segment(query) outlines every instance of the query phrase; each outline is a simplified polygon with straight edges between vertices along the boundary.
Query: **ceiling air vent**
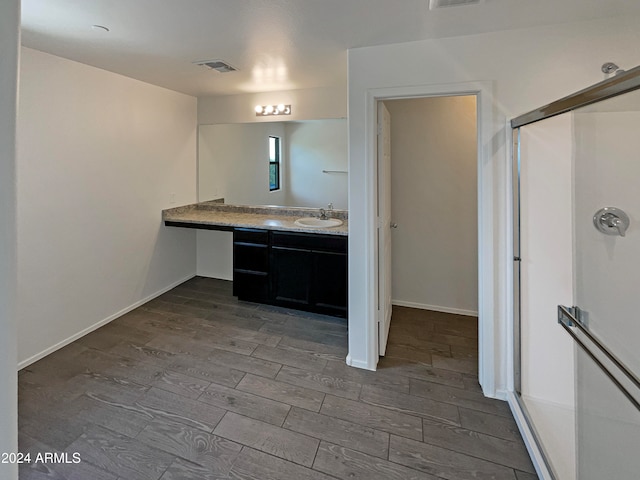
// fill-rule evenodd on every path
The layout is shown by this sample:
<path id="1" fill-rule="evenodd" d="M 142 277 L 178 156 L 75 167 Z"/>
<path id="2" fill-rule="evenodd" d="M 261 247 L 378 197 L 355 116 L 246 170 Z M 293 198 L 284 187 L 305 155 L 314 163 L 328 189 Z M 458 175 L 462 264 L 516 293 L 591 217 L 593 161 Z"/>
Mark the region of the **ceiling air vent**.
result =
<path id="1" fill-rule="evenodd" d="M 439 8 L 458 6 L 471 5 L 476 5 L 482 3 L 483 0 L 429 0 L 429 9 L 432 10 Z"/>
<path id="2" fill-rule="evenodd" d="M 236 71 L 238 70 L 236 68 L 223 61 L 219 60 L 209 60 L 207 61 L 202 61 L 192 62 L 198 65 L 203 66 L 217 71 L 221 73 L 226 73 Z"/>

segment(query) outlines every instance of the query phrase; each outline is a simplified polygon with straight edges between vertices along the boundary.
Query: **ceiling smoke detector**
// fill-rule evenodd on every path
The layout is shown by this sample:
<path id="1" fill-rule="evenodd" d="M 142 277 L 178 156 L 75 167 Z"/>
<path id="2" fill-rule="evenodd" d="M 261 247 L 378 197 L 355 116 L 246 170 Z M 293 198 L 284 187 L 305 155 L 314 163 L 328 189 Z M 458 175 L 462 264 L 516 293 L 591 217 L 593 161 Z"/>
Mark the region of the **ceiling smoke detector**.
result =
<path id="1" fill-rule="evenodd" d="M 217 71 L 221 73 L 225 73 L 237 71 L 237 69 L 229 64 L 223 61 L 219 60 L 209 60 L 207 61 L 199 61 L 193 62 L 194 64 L 206 67 Z"/>
<path id="2" fill-rule="evenodd" d="M 429 9 L 432 10 L 440 8 L 458 6 L 471 5 L 475 5 L 479 4 L 483 2 L 483 0 L 429 0 Z"/>

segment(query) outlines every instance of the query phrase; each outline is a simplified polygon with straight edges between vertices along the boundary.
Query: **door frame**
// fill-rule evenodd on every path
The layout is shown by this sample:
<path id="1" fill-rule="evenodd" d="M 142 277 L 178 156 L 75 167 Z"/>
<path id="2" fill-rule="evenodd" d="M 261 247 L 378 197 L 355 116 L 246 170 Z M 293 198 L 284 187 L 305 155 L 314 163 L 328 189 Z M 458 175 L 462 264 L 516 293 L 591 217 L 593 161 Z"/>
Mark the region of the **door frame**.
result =
<path id="1" fill-rule="evenodd" d="M 479 379 L 485 395 L 496 398 L 496 372 L 501 369 L 498 363 L 499 356 L 496 352 L 500 332 L 499 323 L 507 314 L 505 306 L 496 305 L 496 289 L 499 275 L 496 266 L 499 262 L 494 251 L 494 240 L 503 243 L 497 230 L 499 223 L 496 213 L 496 206 L 500 204 L 494 193 L 495 178 L 498 170 L 493 164 L 494 144 L 492 82 L 484 81 L 437 85 L 403 86 L 368 89 L 366 97 L 365 127 L 366 139 L 364 146 L 367 173 L 363 181 L 367 192 L 366 213 L 364 220 L 367 238 L 373 239 L 377 234 L 377 102 L 385 100 L 445 96 L 475 95 L 477 99 L 478 167 L 478 296 L 479 328 Z M 355 332 L 350 328 L 350 347 L 357 342 L 363 343 L 366 359 L 357 360 L 347 357 L 347 364 L 375 371 L 378 360 L 378 347 L 376 339 L 377 319 L 377 291 L 378 273 L 376 268 L 377 250 L 376 241 L 367 241 L 364 254 L 368 273 L 365 291 L 369 293 L 366 299 L 368 313 L 364 331 Z M 500 292 L 499 297 L 511 295 L 506 287 L 504 292 Z"/>

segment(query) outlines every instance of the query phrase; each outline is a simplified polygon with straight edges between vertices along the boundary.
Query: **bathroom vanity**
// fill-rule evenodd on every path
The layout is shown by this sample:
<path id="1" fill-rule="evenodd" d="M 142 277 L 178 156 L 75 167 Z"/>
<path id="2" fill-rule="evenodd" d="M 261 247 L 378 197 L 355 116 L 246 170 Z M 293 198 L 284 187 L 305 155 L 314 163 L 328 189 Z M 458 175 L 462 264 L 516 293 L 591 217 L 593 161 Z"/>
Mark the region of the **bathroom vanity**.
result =
<path id="1" fill-rule="evenodd" d="M 262 206 L 256 207 L 229 205 L 213 202 L 204 202 L 163 211 L 164 225 L 178 227 L 233 231 L 233 293 L 241 300 L 256 302 L 343 317 L 347 317 L 347 262 L 348 228 L 347 211 L 330 212 L 331 219 L 340 221 L 340 226 L 324 227 L 332 222 L 316 221 L 319 210 L 294 207 L 280 207 Z"/>

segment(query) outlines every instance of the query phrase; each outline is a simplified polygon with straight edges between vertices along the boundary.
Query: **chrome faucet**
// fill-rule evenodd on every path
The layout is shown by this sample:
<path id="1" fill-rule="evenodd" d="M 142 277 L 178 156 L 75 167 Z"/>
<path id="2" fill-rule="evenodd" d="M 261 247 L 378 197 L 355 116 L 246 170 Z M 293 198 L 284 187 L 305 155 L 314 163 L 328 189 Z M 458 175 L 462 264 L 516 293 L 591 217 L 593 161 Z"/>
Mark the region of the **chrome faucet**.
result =
<path id="1" fill-rule="evenodd" d="M 319 218 L 322 220 L 326 220 L 330 218 L 329 214 L 328 216 L 324 208 L 320 208 L 319 211 L 320 213 Z M 330 214 L 333 210 L 333 208 L 334 208 L 332 203 L 330 203 L 326 206 L 329 211 Z"/>

